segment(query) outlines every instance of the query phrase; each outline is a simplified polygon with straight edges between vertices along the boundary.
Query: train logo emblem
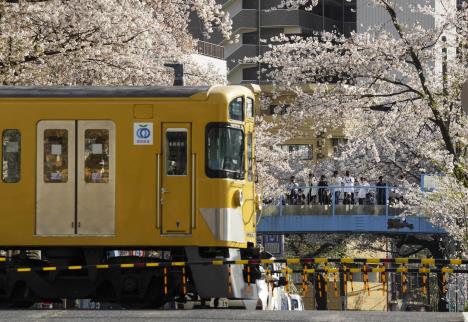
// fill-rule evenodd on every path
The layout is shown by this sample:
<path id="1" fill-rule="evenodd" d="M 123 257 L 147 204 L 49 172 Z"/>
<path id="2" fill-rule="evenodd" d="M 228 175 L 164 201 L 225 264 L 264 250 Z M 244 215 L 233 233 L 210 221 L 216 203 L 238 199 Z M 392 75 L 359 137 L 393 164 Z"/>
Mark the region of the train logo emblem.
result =
<path id="1" fill-rule="evenodd" d="M 136 134 L 139 139 L 146 139 L 150 137 L 151 133 L 151 132 L 148 128 L 144 127 L 141 126 L 137 131 Z"/>
<path id="2" fill-rule="evenodd" d="M 134 123 L 134 145 L 152 145 L 153 143 L 153 123 L 149 122 L 145 122 L 147 123 Z"/>

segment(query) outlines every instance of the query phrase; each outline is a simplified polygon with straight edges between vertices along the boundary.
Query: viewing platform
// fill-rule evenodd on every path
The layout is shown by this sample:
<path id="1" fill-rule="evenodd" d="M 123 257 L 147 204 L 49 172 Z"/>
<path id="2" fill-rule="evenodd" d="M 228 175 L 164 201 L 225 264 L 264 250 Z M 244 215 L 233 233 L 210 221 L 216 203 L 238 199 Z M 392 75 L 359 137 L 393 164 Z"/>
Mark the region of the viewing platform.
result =
<path id="1" fill-rule="evenodd" d="M 308 198 L 289 194 L 281 200 L 264 205 L 257 228 L 258 234 L 320 233 L 358 233 L 381 234 L 446 234 L 442 228 L 434 226 L 425 216 L 407 215 L 402 215 L 403 209 L 391 206 L 397 198 L 405 198 L 395 187 L 384 187 L 368 186 L 364 187 L 368 192 L 361 204 L 357 204 L 357 197 L 360 187 L 354 186 L 354 199 L 356 203 L 346 204 L 352 202 L 349 197 L 345 202 L 343 187 L 298 187 L 298 191 L 307 193 L 312 189 L 316 189 L 327 195 L 322 199 L 322 204 L 313 203 L 307 204 Z M 340 198 L 335 200 L 336 195 Z M 335 191 L 340 192 L 335 195 Z"/>

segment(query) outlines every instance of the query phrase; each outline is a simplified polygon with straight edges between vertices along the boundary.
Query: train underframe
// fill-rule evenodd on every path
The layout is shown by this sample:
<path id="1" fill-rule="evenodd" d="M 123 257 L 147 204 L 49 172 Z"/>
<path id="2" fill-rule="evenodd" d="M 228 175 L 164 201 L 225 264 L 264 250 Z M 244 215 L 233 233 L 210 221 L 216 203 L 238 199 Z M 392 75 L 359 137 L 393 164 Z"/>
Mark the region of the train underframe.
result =
<path id="1" fill-rule="evenodd" d="M 255 281 L 260 275 L 257 265 L 205 265 L 201 264 L 184 266 L 169 265 L 168 262 L 210 262 L 214 260 L 233 260 L 258 258 L 258 251 L 252 245 L 245 249 L 188 247 L 177 247 L 158 249 L 145 249 L 145 253 L 151 256 L 114 256 L 125 252 L 104 248 L 44 248 L 32 250 L 18 249 L 3 249 L 7 260 L 0 263 L 0 308 L 26 308 L 37 302 L 59 302 L 65 299 L 89 299 L 102 303 L 116 303 L 127 308 L 158 308 L 169 302 L 185 302 L 189 300 L 199 300 L 204 301 L 216 298 L 241 299 L 251 303 L 258 299 Z M 44 267 L 56 267 L 56 269 L 44 270 Z M 146 265 L 149 263 L 159 263 L 159 266 Z"/>

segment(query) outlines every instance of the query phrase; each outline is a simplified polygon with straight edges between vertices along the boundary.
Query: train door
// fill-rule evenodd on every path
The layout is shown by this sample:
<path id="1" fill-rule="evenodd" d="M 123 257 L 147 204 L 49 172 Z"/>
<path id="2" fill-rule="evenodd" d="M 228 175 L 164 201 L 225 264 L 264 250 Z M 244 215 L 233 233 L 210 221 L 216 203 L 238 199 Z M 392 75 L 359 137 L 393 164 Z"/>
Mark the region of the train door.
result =
<path id="1" fill-rule="evenodd" d="M 75 233 L 75 125 L 75 121 L 40 121 L 37 126 L 37 173 L 36 180 L 37 184 L 36 209 L 36 233 L 40 235 L 69 235 Z"/>
<path id="2" fill-rule="evenodd" d="M 192 187 L 191 178 L 192 168 L 188 158 L 191 154 L 191 123 L 162 123 L 162 171 L 161 194 L 162 234 L 189 234 L 191 231 L 192 201 Z"/>
<path id="3" fill-rule="evenodd" d="M 102 235 L 113 234 L 115 225 L 115 169 L 115 126 L 113 122 L 109 121 L 79 121 L 77 132 L 78 141 L 77 151 L 78 155 L 77 160 L 77 195 L 78 199 L 77 206 L 77 234 Z"/>
<path id="4" fill-rule="evenodd" d="M 115 218 L 115 124 L 110 121 L 40 121 L 37 126 L 37 164 L 36 235 L 105 235 L 114 234 Z"/>

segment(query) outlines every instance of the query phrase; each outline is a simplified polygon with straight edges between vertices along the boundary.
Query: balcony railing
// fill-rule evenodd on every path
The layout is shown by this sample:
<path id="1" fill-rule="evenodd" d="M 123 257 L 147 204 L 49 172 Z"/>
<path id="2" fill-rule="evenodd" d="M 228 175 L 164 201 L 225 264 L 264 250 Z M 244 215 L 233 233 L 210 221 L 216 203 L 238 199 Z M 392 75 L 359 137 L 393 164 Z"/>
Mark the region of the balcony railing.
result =
<path id="1" fill-rule="evenodd" d="M 262 212 L 262 216 L 303 215 L 325 215 L 329 216 L 342 215 L 362 215 L 385 216 L 398 216 L 404 211 L 400 208 L 393 206 L 394 201 L 404 200 L 404 193 L 400 188 L 392 186 L 356 186 L 352 187 L 334 186 L 306 186 L 304 187 L 298 187 L 285 192 L 284 196 L 275 200 L 268 200 L 264 201 L 264 208 Z M 365 198 L 358 199 L 358 192 L 363 189 L 365 194 Z"/>
<path id="2" fill-rule="evenodd" d="M 214 44 L 203 41 L 198 41 L 197 48 L 199 54 L 219 59 L 224 59 L 224 48 L 225 47 Z"/>

